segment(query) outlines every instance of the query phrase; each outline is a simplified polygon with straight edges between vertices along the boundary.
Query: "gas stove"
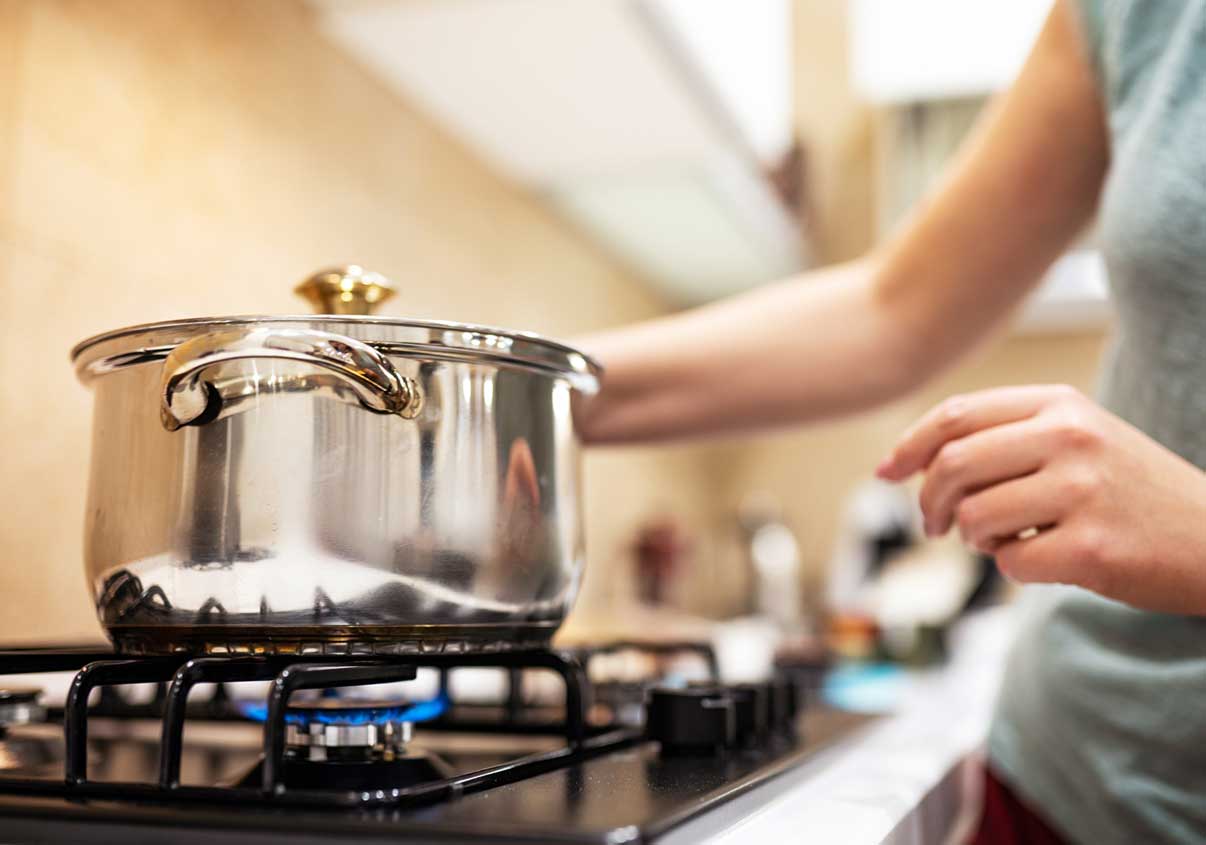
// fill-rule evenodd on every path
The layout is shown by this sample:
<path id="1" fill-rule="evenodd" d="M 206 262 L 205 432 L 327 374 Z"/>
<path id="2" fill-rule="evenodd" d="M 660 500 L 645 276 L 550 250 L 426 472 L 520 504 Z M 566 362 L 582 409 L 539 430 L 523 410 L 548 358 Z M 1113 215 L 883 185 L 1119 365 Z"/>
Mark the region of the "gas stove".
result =
<path id="1" fill-rule="evenodd" d="M 783 668 L 767 683 L 720 684 L 711 648 L 695 643 L 615 642 L 593 647 L 484 654 L 422 654 L 396 658 L 355 655 L 129 656 L 89 649 L 0 650 L 0 825 L 6 841 L 345 842 L 385 839 L 404 841 L 617 843 L 654 841 L 798 765 L 861 720 L 837 718 L 805 699 L 816 668 Z M 55 702 L 52 686 L 66 690 Z"/>

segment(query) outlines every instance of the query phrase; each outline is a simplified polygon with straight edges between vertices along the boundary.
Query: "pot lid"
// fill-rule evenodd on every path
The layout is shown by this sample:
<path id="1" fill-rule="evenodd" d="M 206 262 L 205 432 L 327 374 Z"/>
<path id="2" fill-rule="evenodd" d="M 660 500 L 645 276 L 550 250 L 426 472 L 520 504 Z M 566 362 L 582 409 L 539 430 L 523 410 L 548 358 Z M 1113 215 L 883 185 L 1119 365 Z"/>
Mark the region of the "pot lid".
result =
<path id="1" fill-rule="evenodd" d="M 311 329 L 339 334 L 369 344 L 385 354 L 455 361 L 487 361 L 499 365 L 531 368 L 566 377 L 579 389 L 594 392 L 601 369 L 597 362 L 574 348 L 532 333 L 454 322 L 370 316 L 374 307 L 394 295 L 395 289 L 383 276 L 353 265 L 324 270 L 307 278 L 294 290 L 321 310 L 315 315 L 247 315 L 173 320 L 136 325 L 105 332 L 86 339 L 75 346 L 70 354 L 81 381 L 125 367 L 164 359 L 177 345 L 212 331 L 249 326 L 289 329 Z"/>

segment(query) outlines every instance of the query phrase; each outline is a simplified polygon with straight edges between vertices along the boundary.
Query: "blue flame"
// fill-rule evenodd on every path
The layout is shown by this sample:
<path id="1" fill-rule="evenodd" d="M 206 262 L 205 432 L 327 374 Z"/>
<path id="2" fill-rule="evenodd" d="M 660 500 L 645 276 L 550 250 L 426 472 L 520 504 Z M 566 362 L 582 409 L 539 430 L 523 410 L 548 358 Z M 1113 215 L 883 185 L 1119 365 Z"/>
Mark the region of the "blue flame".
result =
<path id="1" fill-rule="evenodd" d="M 398 706 L 337 709 L 305 708 L 298 711 L 285 711 L 285 723 L 304 727 L 312 723 L 349 725 L 382 724 L 388 722 L 422 722 L 436 719 L 447 711 L 451 703 L 447 695 L 441 694 L 432 699 Z M 268 711 L 267 702 L 239 702 L 239 710 L 246 718 L 259 722 L 267 721 Z"/>

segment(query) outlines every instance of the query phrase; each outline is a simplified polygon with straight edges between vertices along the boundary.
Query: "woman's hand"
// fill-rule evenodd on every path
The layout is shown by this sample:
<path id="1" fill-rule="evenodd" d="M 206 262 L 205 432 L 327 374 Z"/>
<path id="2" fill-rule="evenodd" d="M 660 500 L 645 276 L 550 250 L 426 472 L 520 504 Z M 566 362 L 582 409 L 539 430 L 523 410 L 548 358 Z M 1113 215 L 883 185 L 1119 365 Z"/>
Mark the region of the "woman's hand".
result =
<path id="1" fill-rule="evenodd" d="M 910 429 L 876 471 L 884 479 L 901 481 L 921 470 L 926 474 L 920 500 L 928 535 L 942 535 L 957 523 L 965 541 L 982 552 L 994 555 L 1002 572 L 1020 581 L 1070 583 L 1147 609 L 1183 613 L 1206 613 L 1206 474 L 1067 386 L 1029 386 L 986 390 L 945 400 Z"/>

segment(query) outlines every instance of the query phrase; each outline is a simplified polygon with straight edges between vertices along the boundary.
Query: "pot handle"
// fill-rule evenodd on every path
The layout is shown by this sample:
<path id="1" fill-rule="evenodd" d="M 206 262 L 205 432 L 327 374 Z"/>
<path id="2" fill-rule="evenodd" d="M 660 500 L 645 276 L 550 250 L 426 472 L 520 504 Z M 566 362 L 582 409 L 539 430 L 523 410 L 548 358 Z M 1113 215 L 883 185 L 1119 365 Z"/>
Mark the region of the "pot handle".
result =
<path id="1" fill-rule="evenodd" d="M 351 396 L 369 411 L 415 418 L 423 401 L 416 382 L 398 373 L 385 355 L 366 343 L 344 336 L 310 329 L 247 328 L 210 333 L 179 344 L 163 362 L 161 417 L 164 427 L 172 432 L 186 425 L 201 425 L 218 418 L 224 403 L 259 394 L 263 376 L 254 372 L 240 372 L 219 382 L 202 378 L 207 370 L 230 362 L 264 360 L 298 361 L 333 375 L 324 381 L 339 393 Z M 272 376 L 271 391 L 310 390 L 316 381 L 313 376 L 299 375 L 282 379 L 279 373 Z"/>

